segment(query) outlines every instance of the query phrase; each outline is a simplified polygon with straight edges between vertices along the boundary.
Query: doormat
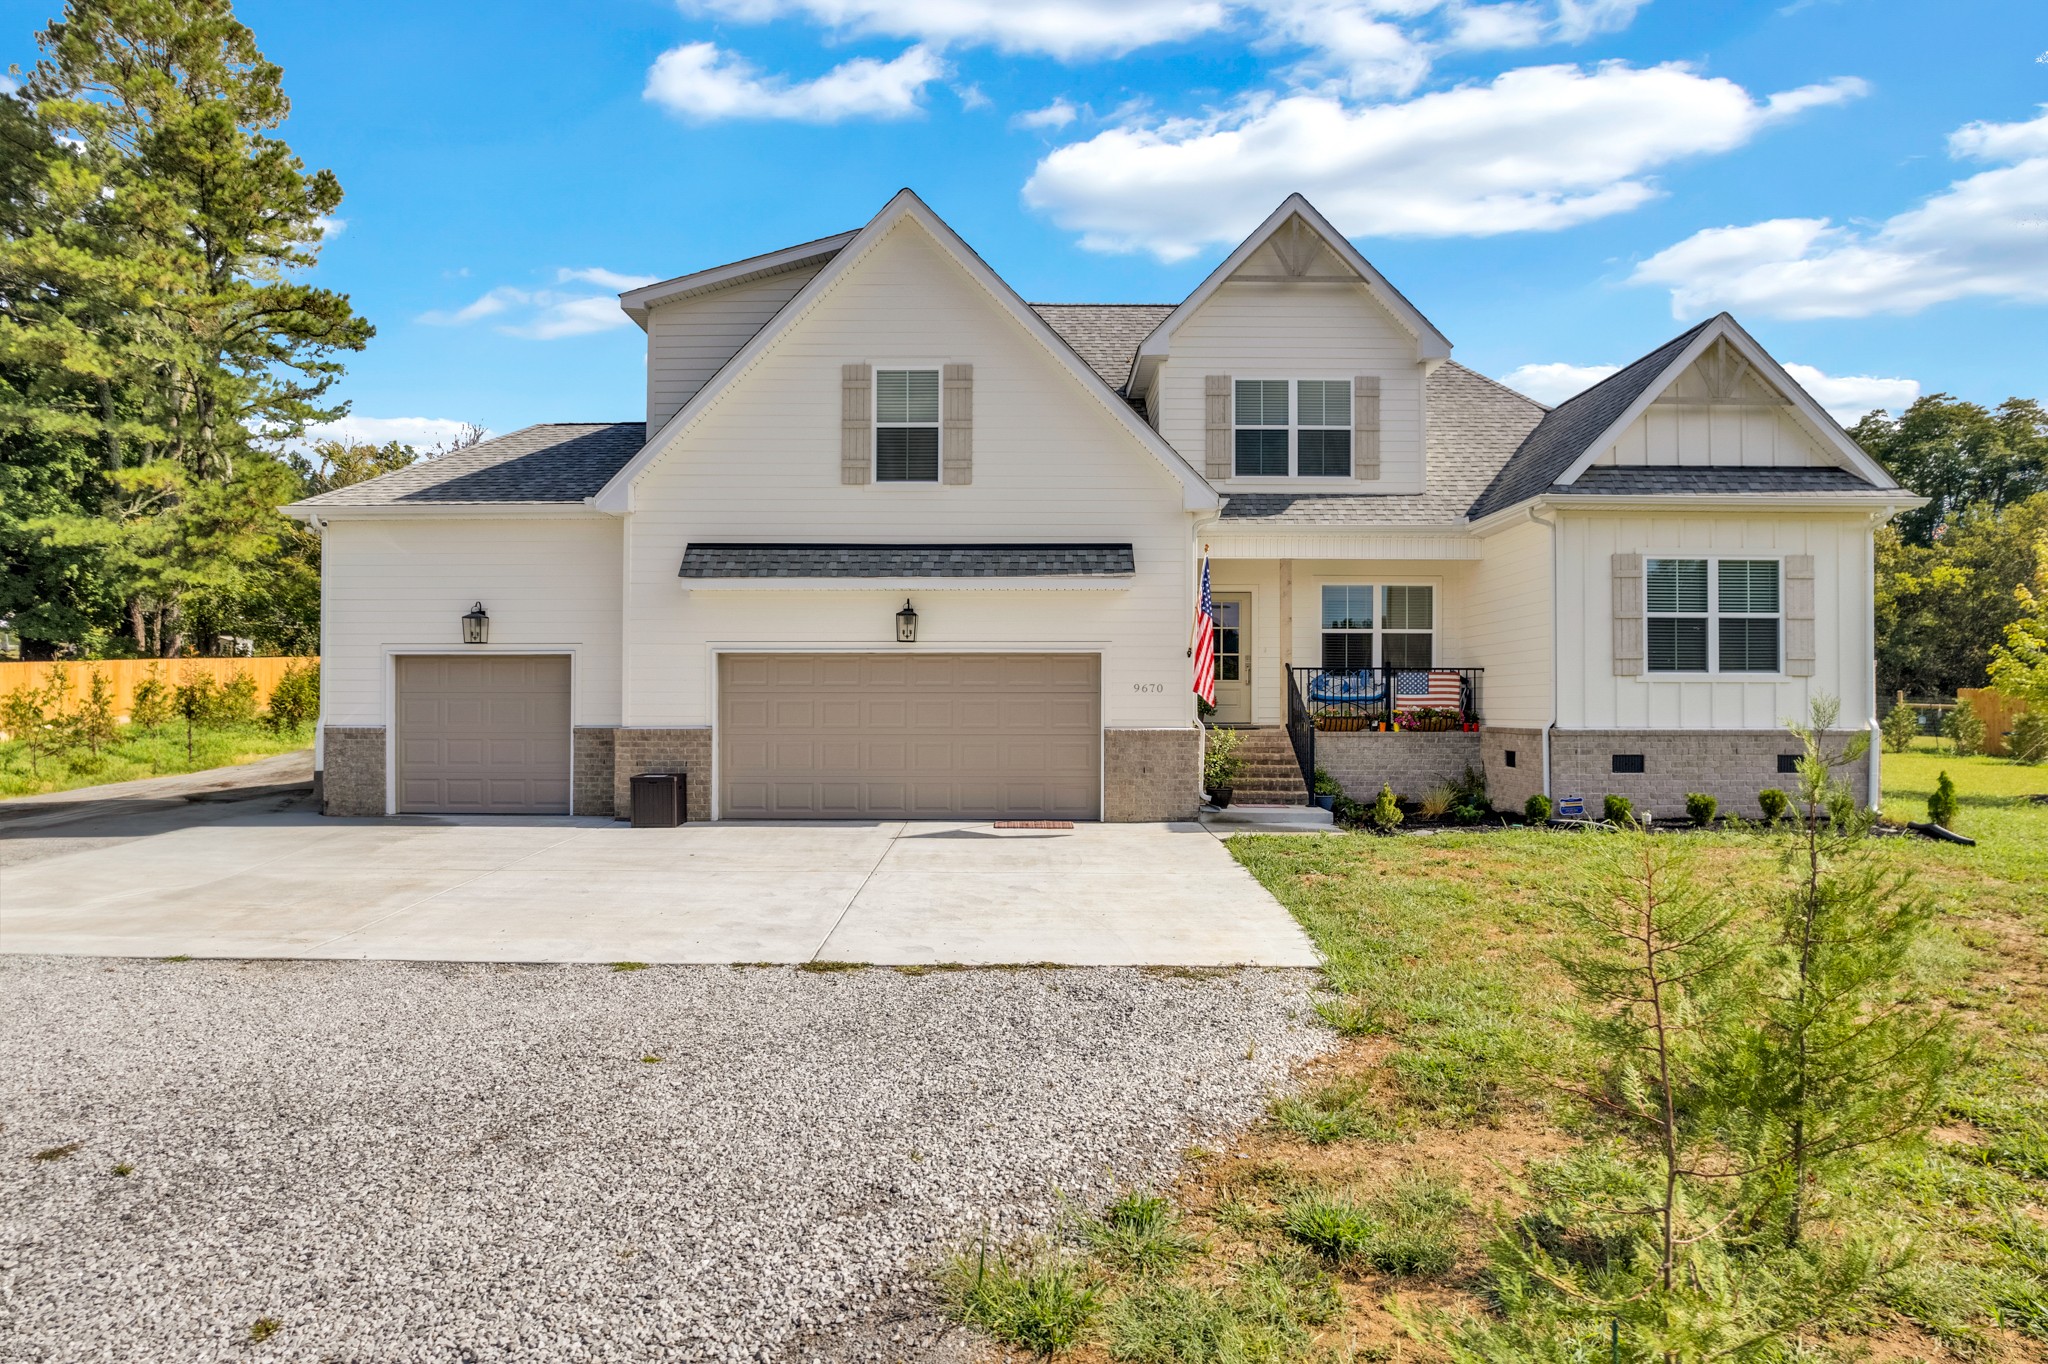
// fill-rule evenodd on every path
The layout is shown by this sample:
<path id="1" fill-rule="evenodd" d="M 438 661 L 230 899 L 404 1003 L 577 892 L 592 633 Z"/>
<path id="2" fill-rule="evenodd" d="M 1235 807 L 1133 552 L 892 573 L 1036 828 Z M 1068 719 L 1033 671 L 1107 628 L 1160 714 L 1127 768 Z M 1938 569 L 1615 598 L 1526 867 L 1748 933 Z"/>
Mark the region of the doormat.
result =
<path id="1" fill-rule="evenodd" d="M 1025 820 L 1021 821 L 998 821 L 992 826 L 997 829 L 1061 829 L 1070 830 L 1075 827 L 1073 821 L 1047 820 Z"/>

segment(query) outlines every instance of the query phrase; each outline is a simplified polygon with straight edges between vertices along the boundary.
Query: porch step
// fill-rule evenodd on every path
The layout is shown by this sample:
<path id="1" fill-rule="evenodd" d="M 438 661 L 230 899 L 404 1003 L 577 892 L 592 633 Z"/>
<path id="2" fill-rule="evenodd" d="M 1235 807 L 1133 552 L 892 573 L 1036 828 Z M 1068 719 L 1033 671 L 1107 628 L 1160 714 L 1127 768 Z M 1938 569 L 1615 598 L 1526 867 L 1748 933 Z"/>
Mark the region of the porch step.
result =
<path id="1" fill-rule="evenodd" d="M 1234 803 L 1223 810 L 1204 810 L 1198 818 L 1205 827 L 1244 832 L 1317 832 L 1335 827 L 1331 812 L 1315 807 L 1244 804 Z"/>
<path id="2" fill-rule="evenodd" d="M 1308 787 L 1304 781 L 1287 730 L 1279 727 L 1238 728 L 1241 767 L 1233 786 L 1233 809 L 1242 806 L 1282 807 L 1300 811 L 1310 807 Z"/>

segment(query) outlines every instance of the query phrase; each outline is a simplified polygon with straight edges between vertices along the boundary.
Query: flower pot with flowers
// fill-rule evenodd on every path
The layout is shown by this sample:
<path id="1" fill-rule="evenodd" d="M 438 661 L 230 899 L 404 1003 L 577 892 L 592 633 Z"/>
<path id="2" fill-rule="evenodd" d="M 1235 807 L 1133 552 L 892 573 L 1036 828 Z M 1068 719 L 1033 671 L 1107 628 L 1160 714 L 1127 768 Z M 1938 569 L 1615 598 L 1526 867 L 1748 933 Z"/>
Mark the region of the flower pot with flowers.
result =
<path id="1" fill-rule="evenodd" d="M 1462 713 L 1456 710 L 1432 707 L 1421 707 L 1403 713 L 1402 722 L 1405 729 L 1421 732 L 1446 732 L 1458 728 L 1463 722 Z"/>

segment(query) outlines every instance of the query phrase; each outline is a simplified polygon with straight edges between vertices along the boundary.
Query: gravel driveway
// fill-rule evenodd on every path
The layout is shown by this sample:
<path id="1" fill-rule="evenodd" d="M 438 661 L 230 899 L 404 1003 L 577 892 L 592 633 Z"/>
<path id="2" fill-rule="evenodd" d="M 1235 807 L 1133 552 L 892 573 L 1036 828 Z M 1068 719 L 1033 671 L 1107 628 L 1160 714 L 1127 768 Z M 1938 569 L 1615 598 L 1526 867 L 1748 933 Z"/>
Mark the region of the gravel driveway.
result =
<path id="1" fill-rule="evenodd" d="M 1122 969 L 806 973 L 792 968 L 507 966 L 0 958 L 0 1359 L 25 1360 L 552 1361 L 932 1357 L 921 1267 L 986 1224 L 1000 1237 L 1046 1222 L 1060 1192 L 1086 1199 L 1169 1172 L 1186 1146 L 1250 1118 L 1293 1064 L 1326 1044 L 1305 1003 L 1311 972 L 1254 970 L 1196 977 Z M 260 1345 L 249 1329 L 264 1317 L 282 1325 Z"/>

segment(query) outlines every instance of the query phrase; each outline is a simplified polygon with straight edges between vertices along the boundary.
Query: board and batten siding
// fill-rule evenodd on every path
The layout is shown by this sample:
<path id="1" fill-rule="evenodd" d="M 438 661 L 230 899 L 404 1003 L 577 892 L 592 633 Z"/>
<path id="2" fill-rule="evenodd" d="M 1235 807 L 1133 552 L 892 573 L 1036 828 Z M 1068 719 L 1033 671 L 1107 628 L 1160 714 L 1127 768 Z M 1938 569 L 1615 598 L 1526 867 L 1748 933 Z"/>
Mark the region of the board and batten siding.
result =
<path id="1" fill-rule="evenodd" d="M 1173 333 L 1170 358 L 1161 366 L 1151 391 L 1151 407 L 1158 430 L 1199 468 L 1203 465 L 1205 438 L 1205 379 L 1209 376 L 1352 379 L 1369 374 L 1380 378 L 1380 477 L 1375 480 L 1302 480 L 1294 486 L 1393 493 L 1422 492 L 1424 477 L 1424 374 L 1417 341 L 1359 285 L 1226 282 Z M 1246 272 L 1267 273 L 1277 269 L 1263 250 L 1246 261 Z"/>
<path id="2" fill-rule="evenodd" d="M 818 262 L 652 308 L 647 318 L 647 427 L 650 434 L 682 407 L 823 268 L 824 262 Z"/>
<path id="3" fill-rule="evenodd" d="M 1109 727 L 1172 728 L 1192 722 L 1186 651 L 1192 611 L 1190 517 L 1178 482 L 1078 378 L 1068 373 L 916 224 L 906 219 L 839 277 L 637 482 L 629 536 L 625 723 L 639 727 L 711 724 L 717 652 L 736 649 L 1091 650 L 1103 653 L 1103 723 Z M 998 542 L 1126 542 L 1133 545 L 1138 575 L 1123 590 L 917 590 L 919 640 L 909 647 L 893 641 L 902 591 L 692 589 L 677 576 L 682 554 L 691 539 L 735 541 Z M 855 362 L 974 365 L 974 472 L 969 485 L 841 483 L 842 366 Z"/>
<path id="4" fill-rule="evenodd" d="M 323 531 L 323 612 L 322 723 L 337 726 L 387 726 L 387 650 L 518 653 L 524 647 L 573 647 L 574 724 L 610 725 L 618 722 L 621 523 L 613 517 L 469 516 L 458 518 L 334 519 Z M 480 600 L 491 618 L 488 646 L 463 645 L 460 618 Z"/>
<path id="5" fill-rule="evenodd" d="M 1653 405 L 1595 458 L 1595 464 L 1633 466 L 1837 467 L 1839 462 L 1812 437 L 1789 409 Z"/>
<path id="6" fill-rule="evenodd" d="M 1466 594 L 1465 618 L 1472 665 L 1483 668 L 1483 711 L 1487 724 L 1509 727 L 1538 727 L 1550 723 L 1552 675 L 1552 542 L 1549 528 L 1527 521 L 1483 539 L 1484 555 L 1472 573 Z"/>
<path id="7" fill-rule="evenodd" d="M 1569 729 L 1771 730 L 1805 713 L 1811 697 L 1824 692 L 1840 699 L 1843 728 L 1861 727 L 1875 718 L 1870 521 L 1866 515 L 1810 512 L 1785 514 L 1568 513 L 1560 515 L 1558 724 Z M 1613 618 L 1613 556 L 1619 552 L 1656 557 L 1773 557 L 1810 553 L 1814 560 L 1816 658 L 1814 675 L 1614 675 Z"/>

